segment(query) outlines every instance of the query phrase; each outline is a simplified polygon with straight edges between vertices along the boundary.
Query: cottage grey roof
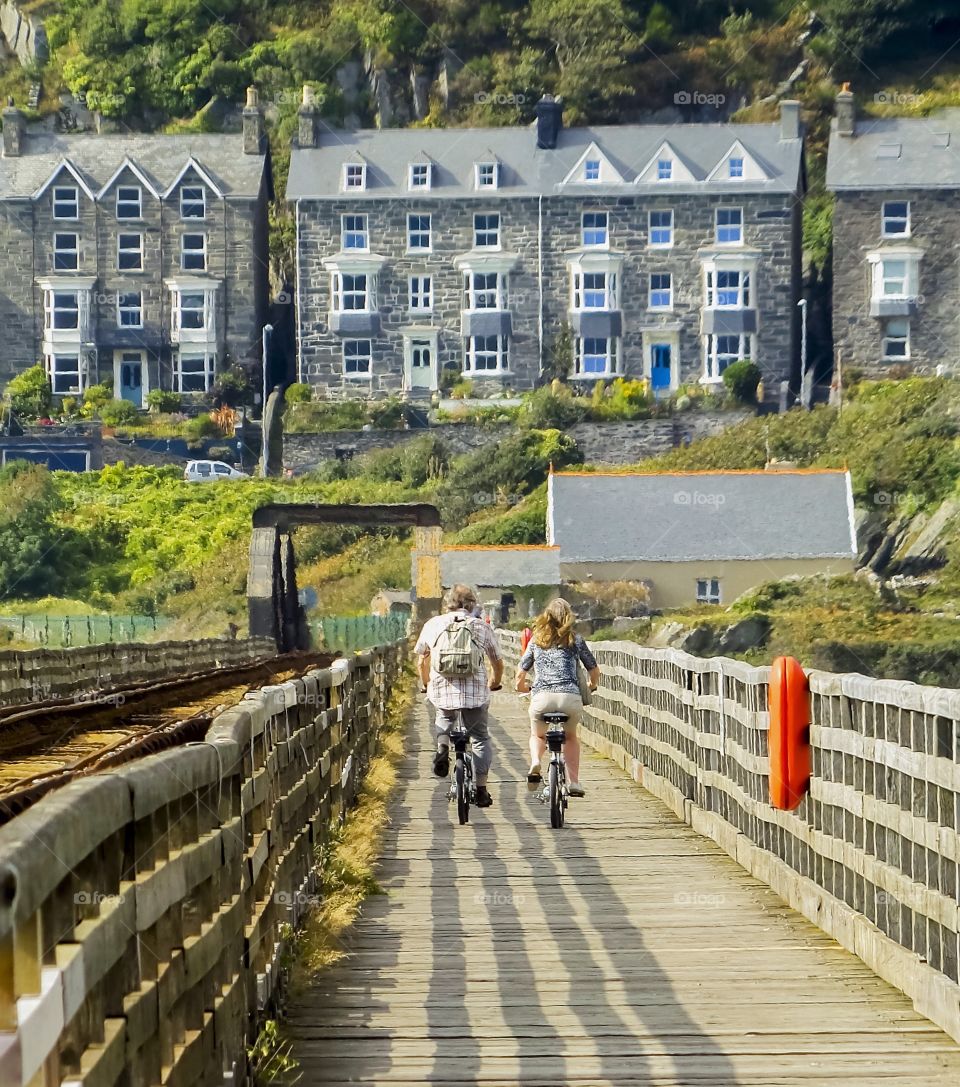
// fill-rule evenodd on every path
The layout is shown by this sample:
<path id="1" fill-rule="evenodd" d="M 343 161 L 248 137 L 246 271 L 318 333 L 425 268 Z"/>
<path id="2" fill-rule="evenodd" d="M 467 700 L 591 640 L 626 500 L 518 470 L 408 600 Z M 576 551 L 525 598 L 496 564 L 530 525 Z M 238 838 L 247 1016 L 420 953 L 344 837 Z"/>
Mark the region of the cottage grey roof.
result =
<path id="1" fill-rule="evenodd" d="M 554 548 L 522 547 L 472 548 L 444 550 L 441 554 L 441 580 L 444 588 L 459 583 L 480 587 L 515 587 L 537 585 L 559 586 L 560 582 L 559 551 Z"/>
<path id="2" fill-rule="evenodd" d="M 857 554 L 849 473 L 812 472 L 752 472 L 639 475 L 559 474 L 550 476 L 548 506 L 548 538 L 560 548 L 562 562 L 679 561 L 765 559 L 851 558 Z"/>
<path id="3" fill-rule="evenodd" d="M 835 190 L 929 188 L 960 188 L 960 108 L 949 108 L 926 117 L 894 118 L 879 118 L 857 121 L 853 136 L 842 136 L 837 133 L 835 123 L 830 135 L 826 179 L 827 189 Z"/>
<path id="4" fill-rule="evenodd" d="M 242 134 L 152 135 L 148 134 L 88 135 L 33 134 L 27 133 L 21 156 L 0 156 L 0 199 L 27 198 L 43 187 L 59 164 L 67 159 L 92 192 L 96 193 L 110 180 L 124 161 L 129 158 L 141 171 L 156 191 L 163 192 L 171 186 L 192 157 L 227 197 L 256 197 L 259 192 L 266 161 L 265 155 L 244 154 Z"/>
<path id="5" fill-rule="evenodd" d="M 487 201 L 567 191 L 579 194 L 663 191 L 686 192 L 796 192 L 801 182 L 802 139 L 780 139 L 780 124 L 679 124 L 667 125 L 620 125 L 561 129 L 556 150 L 537 149 L 534 127 L 363 130 L 351 131 L 321 129 L 319 148 L 293 149 L 287 189 L 287 200 L 342 198 L 342 168 L 345 162 L 357 162 L 360 155 L 368 165 L 367 189 L 349 191 L 350 200 L 405 196 L 432 200 L 472 195 Z M 666 140 L 693 173 L 696 181 L 635 185 L 635 179 Z M 593 143 L 625 180 L 624 185 L 561 184 Z M 769 176 L 767 180 L 705 180 L 738 139 Z M 425 154 L 436 163 L 431 189 L 408 191 L 407 166 Z M 500 184 L 496 190 L 474 188 L 474 163 L 500 161 Z"/>

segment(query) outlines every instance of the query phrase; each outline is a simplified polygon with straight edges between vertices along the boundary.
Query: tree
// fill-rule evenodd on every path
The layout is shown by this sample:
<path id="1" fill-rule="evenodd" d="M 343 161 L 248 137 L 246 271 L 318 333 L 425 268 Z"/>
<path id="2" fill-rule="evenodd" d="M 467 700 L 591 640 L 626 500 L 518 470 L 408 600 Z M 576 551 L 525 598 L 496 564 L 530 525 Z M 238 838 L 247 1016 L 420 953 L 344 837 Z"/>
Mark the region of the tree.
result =
<path id="1" fill-rule="evenodd" d="M 50 384 L 42 364 L 38 363 L 12 379 L 6 387 L 6 392 L 14 412 L 26 418 L 43 418 L 48 416 L 53 404 L 53 396 Z"/>
<path id="2" fill-rule="evenodd" d="M 762 376 L 759 368 L 749 360 L 745 359 L 730 363 L 723 372 L 722 378 L 724 384 L 736 400 L 743 404 L 751 404 L 756 402 L 757 389 Z"/>
<path id="3" fill-rule="evenodd" d="M 66 561 L 67 533 L 52 520 L 60 505 L 50 472 L 42 466 L 14 460 L 0 470 L 0 599 L 58 594 L 64 586 L 66 572 L 72 568 L 70 562 Z"/>

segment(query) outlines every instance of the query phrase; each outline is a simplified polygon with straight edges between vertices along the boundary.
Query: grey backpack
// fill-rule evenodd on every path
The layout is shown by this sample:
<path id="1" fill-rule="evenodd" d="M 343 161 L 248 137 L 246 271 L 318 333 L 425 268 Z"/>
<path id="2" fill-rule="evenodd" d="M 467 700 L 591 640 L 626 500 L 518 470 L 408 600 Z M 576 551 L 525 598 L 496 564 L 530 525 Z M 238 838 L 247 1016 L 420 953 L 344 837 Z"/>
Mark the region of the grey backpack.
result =
<path id="1" fill-rule="evenodd" d="M 441 632 L 434 645 L 437 672 L 447 678 L 466 678 L 475 674 L 481 669 L 483 661 L 483 653 L 470 628 L 470 619 L 457 617 Z"/>

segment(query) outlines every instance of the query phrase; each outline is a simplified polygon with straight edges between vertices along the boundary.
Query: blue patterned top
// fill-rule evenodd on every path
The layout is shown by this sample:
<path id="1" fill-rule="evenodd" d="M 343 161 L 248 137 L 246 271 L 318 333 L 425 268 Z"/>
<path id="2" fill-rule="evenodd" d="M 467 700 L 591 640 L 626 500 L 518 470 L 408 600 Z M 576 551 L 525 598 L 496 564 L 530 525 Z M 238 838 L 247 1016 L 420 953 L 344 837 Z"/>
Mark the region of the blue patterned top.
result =
<path id="1" fill-rule="evenodd" d="M 532 687 L 532 692 L 549 691 L 559 693 L 580 694 L 577 676 L 577 660 L 581 661 L 588 672 L 597 666 L 596 660 L 581 635 L 575 634 L 573 646 L 543 649 L 531 641 L 519 662 L 519 668 L 526 672 L 535 669 L 535 680 Z"/>

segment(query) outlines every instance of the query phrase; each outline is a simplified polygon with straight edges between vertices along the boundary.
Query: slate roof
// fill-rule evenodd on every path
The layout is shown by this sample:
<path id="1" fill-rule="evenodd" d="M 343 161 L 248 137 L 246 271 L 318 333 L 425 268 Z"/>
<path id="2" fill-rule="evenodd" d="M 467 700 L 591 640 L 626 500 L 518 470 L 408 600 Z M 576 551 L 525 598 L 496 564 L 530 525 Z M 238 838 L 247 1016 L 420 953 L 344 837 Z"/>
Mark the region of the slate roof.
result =
<path id="1" fill-rule="evenodd" d="M 169 188 L 192 156 L 226 197 L 254 197 L 258 195 L 266 163 L 266 156 L 244 154 L 242 134 L 148 135 L 60 135 L 27 133 L 21 156 L 0 157 L 0 199 L 29 198 L 47 182 L 56 167 L 67 158 L 94 193 L 103 188 L 127 157 L 135 163 L 157 191 L 162 192 Z"/>
<path id="2" fill-rule="evenodd" d="M 288 200 L 348 198 L 360 201 L 402 196 L 425 200 L 472 196 L 491 202 L 504 198 L 545 195 L 561 191 L 578 194 L 624 192 L 797 192 L 801 183 L 802 138 L 782 140 L 778 124 L 694 124 L 602 126 L 561 129 L 556 150 L 537 149 L 534 127 L 357 130 L 351 131 L 321 129 L 319 148 L 293 149 L 286 196 Z M 666 140 L 694 173 L 695 183 L 674 182 L 634 185 L 635 179 Z M 624 185 L 582 183 L 558 188 L 593 142 L 627 181 Z M 738 139 L 770 176 L 768 180 L 705 180 Z M 408 163 L 422 161 L 425 154 L 435 163 L 431 189 L 408 191 Z M 367 162 L 367 189 L 341 192 L 342 164 L 361 161 Z M 474 163 L 495 160 L 501 162 L 500 183 L 497 189 L 475 189 Z"/>
<path id="3" fill-rule="evenodd" d="M 830 136 L 826 180 L 829 190 L 890 189 L 931 189 L 960 187 L 960 108 L 949 108 L 926 117 L 877 118 L 857 121 L 852 138 L 838 135 L 835 122 Z"/>
<path id="4" fill-rule="evenodd" d="M 548 539 L 560 548 L 562 562 L 697 561 L 829 558 L 855 558 L 856 547 L 850 474 L 840 471 L 785 471 L 658 474 L 555 474 L 550 477 L 548 496 Z"/>
<path id="5" fill-rule="evenodd" d="M 547 585 L 558 586 L 560 582 L 560 553 L 556 548 L 538 547 L 508 547 L 476 548 L 446 549 L 441 554 L 441 581 L 445 589 L 458 582 L 478 587 L 516 587 L 532 585 Z"/>

